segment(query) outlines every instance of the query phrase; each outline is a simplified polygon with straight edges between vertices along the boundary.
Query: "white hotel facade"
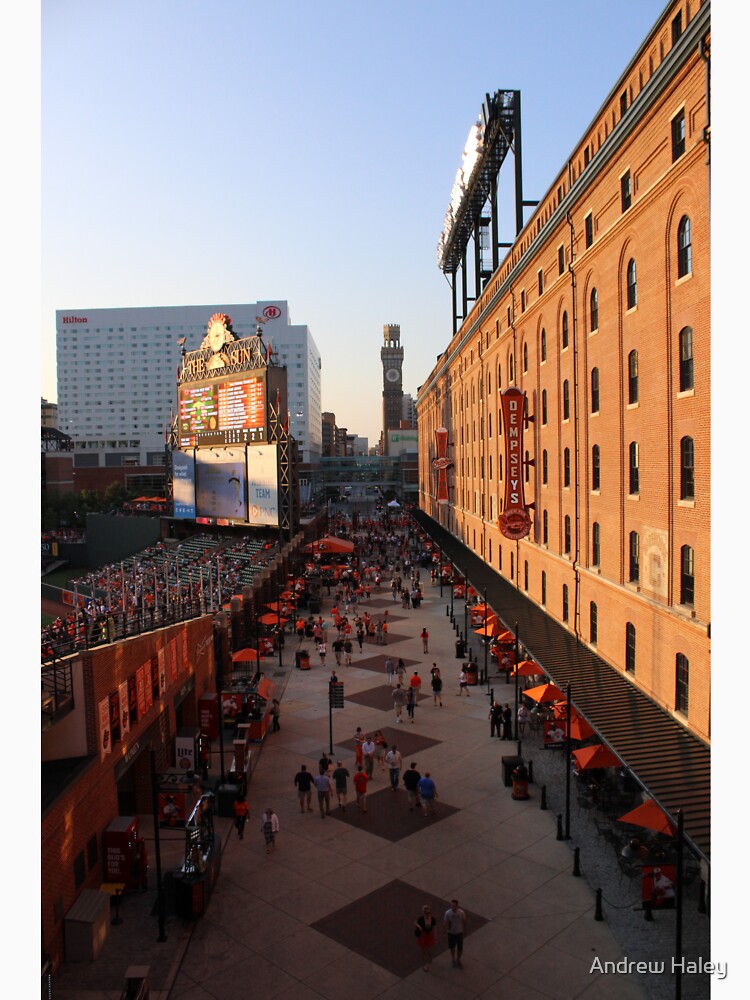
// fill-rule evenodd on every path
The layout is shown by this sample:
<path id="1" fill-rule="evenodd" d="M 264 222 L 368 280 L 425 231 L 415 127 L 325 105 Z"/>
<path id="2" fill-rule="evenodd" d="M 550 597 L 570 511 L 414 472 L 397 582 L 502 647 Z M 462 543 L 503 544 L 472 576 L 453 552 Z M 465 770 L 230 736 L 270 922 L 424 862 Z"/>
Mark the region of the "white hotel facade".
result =
<path id="1" fill-rule="evenodd" d="M 159 466 L 164 463 L 165 432 L 177 410 L 177 374 L 182 350 L 177 341 L 184 337 L 184 350 L 198 350 L 212 314 L 220 312 L 230 315 L 234 334 L 241 339 L 255 334 L 258 316 L 263 319 L 263 338 L 273 347 L 278 365 L 287 366 L 290 430 L 299 445 L 300 461 L 318 463 L 322 451 L 321 398 L 321 355 L 307 326 L 290 323 L 288 304 L 284 299 L 254 303 L 60 310 L 56 311 L 58 428 L 73 438 L 76 468 Z"/>

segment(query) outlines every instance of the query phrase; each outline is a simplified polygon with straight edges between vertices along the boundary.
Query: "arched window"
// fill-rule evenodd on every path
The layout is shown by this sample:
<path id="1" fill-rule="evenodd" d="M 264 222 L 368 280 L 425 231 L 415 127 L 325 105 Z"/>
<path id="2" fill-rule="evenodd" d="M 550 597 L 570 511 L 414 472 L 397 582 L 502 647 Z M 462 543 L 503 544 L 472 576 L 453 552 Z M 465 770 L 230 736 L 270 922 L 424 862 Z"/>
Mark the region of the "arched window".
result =
<path id="1" fill-rule="evenodd" d="M 629 581 L 633 583 L 638 583 L 640 576 L 640 555 L 639 536 L 637 532 L 631 531 L 629 535 Z"/>
<path id="2" fill-rule="evenodd" d="M 514 365 L 514 358 L 512 354 L 509 357 L 509 381 L 512 382 L 515 380 Z"/>
<path id="3" fill-rule="evenodd" d="M 569 338 L 568 315 L 565 311 L 562 318 L 562 349 L 567 348 L 569 343 Z"/>
<path id="4" fill-rule="evenodd" d="M 600 448 L 598 444 L 592 445 L 592 472 L 591 487 L 592 491 L 596 491 L 600 490 Z"/>
<path id="5" fill-rule="evenodd" d="M 563 459 L 563 483 L 564 487 L 570 487 L 570 473 L 571 469 L 570 462 L 570 449 L 566 447 L 564 450 Z"/>
<path id="6" fill-rule="evenodd" d="M 541 339 L 540 348 L 541 360 L 542 362 L 546 361 L 547 351 L 546 334 L 546 330 L 543 328 L 541 332 Z"/>
<path id="7" fill-rule="evenodd" d="M 497 376 L 498 388 L 499 392 L 502 386 L 502 368 L 501 364 L 498 364 Z"/>
<path id="8" fill-rule="evenodd" d="M 545 486 L 548 481 L 548 453 L 546 449 L 544 449 L 542 455 L 542 481 Z"/>
<path id="9" fill-rule="evenodd" d="M 563 622 L 568 622 L 569 612 L 568 587 L 567 584 L 564 584 L 562 590 L 562 618 Z"/>
<path id="10" fill-rule="evenodd" d="M 636 265 L 635 261 L 631 258 L 627 266 L 626 276 L 627 286 L 627 308 L 632 310 L 637 304 L 637 288 Z"/>
<path id="11" fill-rule="evenodd" d="M 598 330 L 599 323 L 598 308 L 598 294 L 596 288 L 592 288 L 590 295 L 590 333 Z"/>
<path id="12" fill-rule="evenodd" d="M 571 548 L 571 519 L 569 515 L 565 515 L 564 522 L 564 550 L 565 554 L 570 554 Z"/>
<path id="13" fill-rule="evenodd" d="M 548 544 L 548 511 L 545 509 L 543 512 L 543 544 L 546 545 Z"/>
<path id="14" fill-rule="evenodd" d="M 679 336 L 679 350 L 680 356 L 679 379 L 679 388 L 681 392 L 693 389 L 694 385 L 693 331 L 689 326 L 681 330 Z"/>
<path id="15" fill-rule="evenodd" d="M 541 604 L 544 605 L 546 604 L 546 589 L 547 581 L 546 572 L 542 570 L 541 579 Z"/>
<path id="16" fill-rule="evenodd" d="M 693 606 L 694 602 L 694 550 L 689 546 L 681 546 L 681 553 L 680 594 L 680 604 L 688 606 Z"/>
<path id="17" fill-rule="evenodd" d="M 563 383 L 563 396 L 562 400 L 563 406 L 563 420 L 569 419 L 570 415 L 570 399 L 569 382 L 566 378 Z"/>
<path id="18" fill-rule="evenodd" d="M 523 348 L 523 371 L 526 372 L 528 371 L 528 347 L 527 343 L 524 343 Z"/>
<path id="19" fill-rule="evenodd" d="M 590 604 L 590 642 L 593 646 L 597 644 L 598 636 L 598 611 L 596 603 L 592 602 Z"/>
<path id="20" fill-rule="evenodd" d="M 694 476 L 694 442 L 691 437 L 687 436 L 681 439 L 680 446 L 680 499 L 685 500 L 693 500 L 695 495 Z"/>
<path id="21" fill-rule="evenodd" d="M 638 402 L 638 352 L 634 350 L 628 354 L 628 403 L 633 404 Z"/>
<path id="22" fill-rule="evenodd" d="M 639 451 L 637 442 L 631 442 L 629 446 L 629 494 L 639 494 Z"/>
<path id="23" fill-rule="evenodd" d="M 636 667 L 636 627 L 629 621 L 626 625 L 626 642 L 625 661 L 626 671 L 630 673 L 635 673 Z"/>
<path id="24" fill-rule="evenodd" d="M 691 225 L 689 217 L 683 215 L 678 227 L 678 278 L 684 277 L 692 272 L 692 256 Z"/>
<path id="25" fill-rule="evenodd" d="M 487 377 L 487 391 L 488 395 L 490 394 L 492 390 L 491 383 L 491 370 L 488 370 Z"/>
<path id="26" fill-rule="evenodd" d="M 597 366 L 591 369 L 591 375 L 590 379 L 591 385 L 591 413 L 598 413 L 600 408 L 599 377 L 599 370 Z"/>
<path id="27" fill-rule="evenodd" d="M 545 388 L 542 392 L 542 425 L 547 425 L 547 391 Z"/>
<path id="28" fill-rule="evenodd" d="M 684 714 L 688 714 L 689 694 L 689 660 L 683 653 L 676 654 L 675 671 L 675 710 Z"/>
<path id="29" fill-rule="evenodd" d="M 599 522 L 594 522 L 592 526 L 592 566 L 599 566 L 601 554 L 600 548 L 601 540 L 600 526 Z"/>

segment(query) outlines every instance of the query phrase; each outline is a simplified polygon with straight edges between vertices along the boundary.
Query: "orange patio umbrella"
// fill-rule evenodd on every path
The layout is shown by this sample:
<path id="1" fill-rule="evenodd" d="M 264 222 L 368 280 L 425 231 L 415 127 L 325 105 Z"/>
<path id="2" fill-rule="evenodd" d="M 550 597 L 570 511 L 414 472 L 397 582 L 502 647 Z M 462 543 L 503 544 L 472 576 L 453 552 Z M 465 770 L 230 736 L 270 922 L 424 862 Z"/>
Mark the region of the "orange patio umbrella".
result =
<path id="1" fill-rule="evenodd" d="M 280 617 L 275 613 L 268 613 L 259 617 L 258 620 L 261 624 L 268 625 L 283 624 L 289 620 L 284 617 Z"/>
<path id="2" fill-rule="evenodd" d="M 576 760 L 579 770 L 619 766 L 620 761 L 610 749 L 602 744 L 593 746 L 584 748 L 573 751 L 572 755 Z"/>
<path id="3" fill-rule="evenodd" d="M 511 671 L 511 676 L 519 675 L 520 676 L 530 676 L 541 675 L 545 673 L 541 666 L 533 661 L 529 660 L 521 660 L 516 668 Z"/>
<path id="4" fill-rule="evenodd" d="M 479 614 L 485 615 L 489 614 L 496 617 L 494 611 L 487 605 L 483 603 L 480 603 L 469 607 L 469 612 Z"/>
<path id="5" fill-rule="evenodd" d="M 232 662 L 248 662 L 257 661 L 259 658 L 259 654 L 257 650 L 249 647 L 240 650 L 232 654 Z"/>
<path id="6" fill-rule="evenodd" d="M 570 726 L 570 736 L 572 740 L 582 741 L 594 735 L 594 730 L 582 716 L 575 714 L 571 717 Z"/>
<path id="7" fill-rule="evenodd" d="M 496 620 L 492 621 L 489 621 L 480 628 L 474 630 L 476 634 L 489 637 L 497 637 L 507 630 Z"/>
<path id="8" fill-rule="evenodd" d="M 565 694 L 555 685 L 551 683 L 547 683 L 524 691 L 524 695 L 534 701 L 539 703 L 557 701 L 565 699 Z"/>
<path id="9" fill-rule="evenodd" d="M 673 837 L 677 831 L 675 826 L 669 819 L 664 811 L 651 799 L 647 799 L 643 803 L 619 818 L 617 821 L 640 827 Z"/>

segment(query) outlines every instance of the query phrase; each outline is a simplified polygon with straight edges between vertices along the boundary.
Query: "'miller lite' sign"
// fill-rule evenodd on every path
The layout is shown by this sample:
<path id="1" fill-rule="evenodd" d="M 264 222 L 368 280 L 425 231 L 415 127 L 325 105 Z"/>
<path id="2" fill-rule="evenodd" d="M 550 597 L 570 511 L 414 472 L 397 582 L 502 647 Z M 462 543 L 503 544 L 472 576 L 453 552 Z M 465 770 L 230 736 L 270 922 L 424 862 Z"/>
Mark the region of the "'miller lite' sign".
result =
<path id="1" fill-rule="evenodd" d="M 501 395 L 506 462 L 505 491 L 503 508 L 497 522 L 499 530 L 504 537 L 511 539 L 520 539 L 530 534 L 531 520 L 524 497 L 522 470 L 523 438 L 523 423 L 525 392 L 513 386 L 505 390 Z"/>

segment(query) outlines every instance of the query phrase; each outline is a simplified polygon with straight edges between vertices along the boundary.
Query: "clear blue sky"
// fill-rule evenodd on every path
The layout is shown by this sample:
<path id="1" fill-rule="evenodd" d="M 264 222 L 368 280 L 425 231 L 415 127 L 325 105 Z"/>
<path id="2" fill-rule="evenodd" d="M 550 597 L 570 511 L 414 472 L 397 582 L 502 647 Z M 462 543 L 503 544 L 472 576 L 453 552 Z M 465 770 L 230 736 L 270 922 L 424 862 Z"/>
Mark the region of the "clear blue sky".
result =
<path id="1" fill-rule="evenodd" d="M 540 198 L 665 6 L 657 0 L 632 0 L 625 10 L 596 0 L 560 2 L 440 2 L 324 3 L 166 0 L 102 3 L 97 0 L 43 0 L 42 16 L 42 394 L 56 400 L 54 317 L 55 309 L 235 302 L 287 298 L 293 323 L 308 324 L 323 357 L 323 409 L 335 411 L 339 423 L 376 441 L 381 427 L 382 370 L 379 359 L 383 323 L 400 323 L 405 354 L 404 390 L 414 394 L 451 337 L 450 286 L 436 265 L 436 245 L 467 136 L 487 91 L 521 89 L 525 199 Z M 513 238 L 512 210 L 501 224 L 501 241 Z M 502 174 L 513 180 L 510 158 Z"/>

